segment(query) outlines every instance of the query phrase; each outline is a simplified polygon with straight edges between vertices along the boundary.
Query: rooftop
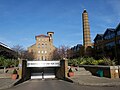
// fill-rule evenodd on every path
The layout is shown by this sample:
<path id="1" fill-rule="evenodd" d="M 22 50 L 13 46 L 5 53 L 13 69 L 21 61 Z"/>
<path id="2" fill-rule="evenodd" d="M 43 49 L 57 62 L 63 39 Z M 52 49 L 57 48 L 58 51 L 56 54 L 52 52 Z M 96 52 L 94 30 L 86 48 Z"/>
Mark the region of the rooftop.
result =
<path id="1" fill-rule="evenodd" d="M 87 13 L 86 9 L 84 9 L 83 13 Z"/>
<path id="2" fill-rule="evenodd" d="M 11 48 L 9 47 L 5 44 L 1 42 L 0 41 L 0 45 L 9 49 Z"/>
<path id="3" fill-rule="evenodd" d="M 36 37 L 34 38 L 39 37 L 49 38 L 49 36 L 42 34 L 40 35 L 34 36 Z"/>

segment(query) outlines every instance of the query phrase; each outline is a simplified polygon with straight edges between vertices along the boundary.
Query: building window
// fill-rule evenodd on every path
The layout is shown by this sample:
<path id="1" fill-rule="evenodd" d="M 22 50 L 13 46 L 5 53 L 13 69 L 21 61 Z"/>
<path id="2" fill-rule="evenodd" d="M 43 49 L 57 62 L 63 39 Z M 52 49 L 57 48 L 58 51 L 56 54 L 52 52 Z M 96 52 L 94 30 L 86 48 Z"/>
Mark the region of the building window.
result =
<path id="1" fill-rule="evenodd" d="M 43 54 L 44 52 L 45 51 L 40 52 Z"/>
<path id="2" fill-rule="evenodd" d="M 47 54 L 47 51 L 45 51 L 45 54 Z"/>
<path id="3" fill-rule="evenodd" d="M 114 38 L 115 37 L 115 33 L 111 33 L 110 37 L 111 36 L 110 38 Z"/>
<path id="4" fill-rule="evenodd" d="M 41 40 L 44 41 L 44 39 Z"/>
<path id="5" fill-rule="evenodd" d="M 47 58 L 45 55 L 45 60 L 46 62 Z"/>
<path id="6" fill-rule="evenodd" d="M 115 42 L 112 42 L 108 43 L 104 46 L 107 46 L 110 50 L 114 45 L 115 47 Z"/>
<path id="7" fill-rule="evenodd" d="M 120 29 L 117 33 L 117 35 L 120 35 Z"/>
<path id="8" fill-rule="evenodd" d="M 44 40 L 47 41 L 47 39 Z"/>
<path id="9" fill-rule="evenodd" d="M 42 44 L 42 48 L 44 48 L 44 44 Z"/>
<path id="10" fill-rule="evenodd" d="M 110 32 L 104 37 L 106 40 L 111 39 L 115 37 L 115 33 L 114 32 Z"/>
<path id="11" fill-rule="evenodd" d="M 40 44 L 38 44 L 38 48 L 40 48 Z"/>
<path id="12" fill-rule="evenodd" d="M 120 44 L 120 39 L 118 43 Z"/>
<path id="13" fill-rule="evenodd" d="M 41 58 L 43 61 L 43 56 Z"/>
<path id="14" fill-rule="evenodd" d="M 37 52 L 40 53 L 40 51 Z"/>
<path id="15" fill-rule="evenodd" d="M 47 48 L 47 44 L 45 44 L 46 49 Z"/>
<path id="16" fill-rule="evenodd" d="M 41 41 L 40 37 L 38 40 Z"/>

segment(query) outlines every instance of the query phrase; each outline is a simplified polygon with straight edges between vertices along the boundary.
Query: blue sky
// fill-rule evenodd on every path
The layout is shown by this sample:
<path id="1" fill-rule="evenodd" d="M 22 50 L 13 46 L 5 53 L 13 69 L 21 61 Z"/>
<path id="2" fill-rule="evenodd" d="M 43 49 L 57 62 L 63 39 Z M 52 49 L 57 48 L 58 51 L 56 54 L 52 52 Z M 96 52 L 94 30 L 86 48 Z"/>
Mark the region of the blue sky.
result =
<path id="1" fill-rule="evenodd" d="M 51 31 L 55 32 L 54 37 L 54 45 L 57 47 L 61 45 L 73 46 L 77 44 L 82 44 L 83 39 L 82 20 L 82 13 L 85 7 L 86 11 L 87 10 L 89 17 L 90 26 L 92 42 L 95 37 L 97 33 L 104 33 L 107 27 L 108 28 L 115 28 L 120 22 L 120 0 L 0 0 L 0 42 L 2 42 L 6 44 L 11 47 L 14 45 L 18 45 L 18 44 L 26 48 L 31 45 L 35 43 L 35 35 L 44 34 L 48 33 L 47 32 L 47 31 Z"/>

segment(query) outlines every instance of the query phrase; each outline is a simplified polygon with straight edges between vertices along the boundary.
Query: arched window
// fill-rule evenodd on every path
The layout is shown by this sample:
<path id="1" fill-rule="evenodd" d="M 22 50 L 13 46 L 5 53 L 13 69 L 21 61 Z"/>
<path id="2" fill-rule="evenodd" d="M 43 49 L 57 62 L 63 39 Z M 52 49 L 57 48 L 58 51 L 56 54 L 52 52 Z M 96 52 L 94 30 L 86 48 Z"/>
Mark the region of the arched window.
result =
<path id="1" fill-rule="evenodd" d="M 43 61 L 43 56 L 41 58 Z"/>
<path id="2" fill-rule="evenodd" d="M 40 48 L 40 44 L 38 44 L 38 48 Z"/>

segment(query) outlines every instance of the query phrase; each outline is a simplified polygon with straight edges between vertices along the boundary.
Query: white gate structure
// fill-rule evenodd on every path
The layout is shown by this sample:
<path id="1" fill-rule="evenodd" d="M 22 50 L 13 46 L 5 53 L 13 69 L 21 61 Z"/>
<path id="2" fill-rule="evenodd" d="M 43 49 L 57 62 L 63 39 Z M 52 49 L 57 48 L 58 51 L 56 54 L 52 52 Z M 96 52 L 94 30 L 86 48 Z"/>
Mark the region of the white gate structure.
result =
<path id="1" fill-rule="evenodd" d="M 60 67 L 60 61 L 27 61 L 27 68 L 30 68 L 31 70 L 31 79 L 42 79 L 51 78 L 55 78 L 56 77 L 55 74 L 55 69 L 58 67 Z"/>

